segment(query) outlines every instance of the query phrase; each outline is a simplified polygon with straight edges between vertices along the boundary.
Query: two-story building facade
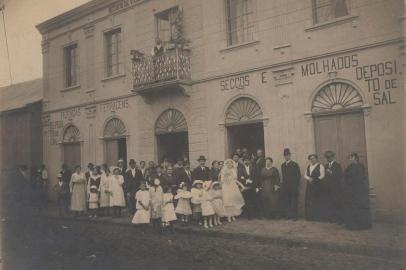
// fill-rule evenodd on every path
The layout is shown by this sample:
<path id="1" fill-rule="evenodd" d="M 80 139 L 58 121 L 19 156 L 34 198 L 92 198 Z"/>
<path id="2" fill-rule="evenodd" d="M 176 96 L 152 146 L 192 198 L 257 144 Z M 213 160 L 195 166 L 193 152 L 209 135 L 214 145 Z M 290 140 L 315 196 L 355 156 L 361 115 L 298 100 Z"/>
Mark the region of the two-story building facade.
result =
<path id="1" fill-rule="evenodd" d="M 350 152 L 357 152 L 368 169 L 374 211 L 378 218 L 397 219 L 406 215 L 405 184 L 404 101 L 405 95 L 403 79 L 404 57 L 404 23 L 403 2 L 398 0 L 115 0 L 99 0 L 90 2 L 36 26 L 42 34 L 44 91 L 43 110 L 43 146 L 44 160 L 54 178 L 62 163 L 85 166 L 89 162 L 115 164 L 118 158 L 159 161 L 165 156 L 173 161 L 185 157 L 193 162 L 202 154 L 210 160 L 224 160 L 237 148 L 246 147 L 251 153 L 262 147 L 278 168 L 283 160 L 283 149 L 289 147 L 304 172 L 308 154 L 317 153 L 321 158 L 326 150 L 335 150 L 339 162 L 346 167 Z M 156 45 L 156 39 L 162 40 L 164 49 L 162 53 Z M 301 183 L 302 203 L 305 184 Z"/>

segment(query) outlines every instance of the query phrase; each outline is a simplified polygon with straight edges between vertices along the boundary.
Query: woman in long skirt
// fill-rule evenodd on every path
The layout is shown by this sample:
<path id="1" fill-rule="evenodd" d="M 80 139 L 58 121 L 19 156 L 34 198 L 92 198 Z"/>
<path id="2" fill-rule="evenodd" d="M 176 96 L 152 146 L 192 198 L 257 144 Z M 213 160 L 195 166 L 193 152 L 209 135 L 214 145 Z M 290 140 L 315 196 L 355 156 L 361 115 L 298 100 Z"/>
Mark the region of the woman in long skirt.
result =
<path id="1" fill-rule="evenodd" d="M 101 166 L 103 167 L 103 171 L 101 176 L 100 189 L 100 215 L 102 216 L 109 215 L 110 200 L 109 187 L 110 179 L 112 176 L 108 167 L 106 163 Z"/>
<path id="2" fill-rule="evenodd" d="M 220 174 L 221 181 L 223 194 L 223 203 L 225 211 L 225 215 L 227 216 L 229 222 L 234 221 L 236 216 L 241 215 L 242 211 L 242 207 L 244 206 L 245 202 L 239 188 L 242 184 L 238 182 L 237 177 L 237 173 L 233 160 L 229 159 L 225 161 L 224 166 Z"/>
<path id="3" fill-rule="evenodd" d="M 81 167 L 76 165 L 75 169 L 75 173 L 72 174 L 70 182 L 71 202 L 71 211 L 72 211 L 77 215 L 82 215 L 86 210 L 86 178 L 83 172 L 81 172 Z"/>
<path id="4" fill-rule="evenodd" d="M 114 168 L 113 172 L 113 176 L 110 179 L 109 185 L 110 199 L 110 206 L 112 207 L 113 211 L 113 217 L 120 217 L 121 215 L 121 209 L 126 206 L 125 205 L 125 200 L 124 193 L 123 189 L 124 179 L 122 175 L 120 175 L 120 169 L 118 168 Z"/>
<path id="5" fill-rule="evenodd" d="M 345 215 L 344 220 L 345 224 L 348 229 L 356 230 L 367 229 L 371 227 L 369 200 L 369 187 L 367 178 L 365 168 L 359 161 L 358 153 L 351 153 L 350 158 L 351 164 L 346 168 L 344 176 L 344 199 Z"/>
<path id="6" fill-rule="evenodd" d="M 280 177 L 279 172 L 277 168 L 273 167 L 273 162 L 272 158 L 268 157 L 265 160 L 265 167 L 261 169 L 260 179 L 261 197 L 263 213 L 265 217 L 270 218 L 275 217 L 280 214 L 279 196 L 280 184 Z"/>

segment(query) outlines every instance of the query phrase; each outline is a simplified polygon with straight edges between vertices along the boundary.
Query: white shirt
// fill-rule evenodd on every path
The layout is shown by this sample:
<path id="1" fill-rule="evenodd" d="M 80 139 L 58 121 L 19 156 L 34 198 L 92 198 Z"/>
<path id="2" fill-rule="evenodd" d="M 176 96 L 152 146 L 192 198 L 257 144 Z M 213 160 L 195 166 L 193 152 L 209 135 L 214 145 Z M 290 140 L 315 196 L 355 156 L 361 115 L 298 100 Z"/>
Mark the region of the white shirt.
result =
<path id="1" fill-rule="evenodd" d="M 131 167 L 131 172 L 133 177 L 135 177 L 135 167 L 134 169 L 132 168 Z"/>
<path id="2" fill-rule="evenodd" d="M 250 174 L 250 169 L 249 165 L 247 166 L 248 165 L 244 165 L 246 171 L 249 176 Z"/>
<path id="3" fill-rule="evenodd" d="M 304 178 L 308 180 L 312 180 L 312 178 L 310 176 L 315 168 L 318 166 L 316 165 L 320 165 L 320 173 L 319 180 L 322 180 L 325 176 L 325 169 L 323 165 L 319 163 L 315 163 L 314 165 L 310 164 L 310 169 L 309 171 L 310 175 L 307 175 L 307 169 L 305 172 Z"/>

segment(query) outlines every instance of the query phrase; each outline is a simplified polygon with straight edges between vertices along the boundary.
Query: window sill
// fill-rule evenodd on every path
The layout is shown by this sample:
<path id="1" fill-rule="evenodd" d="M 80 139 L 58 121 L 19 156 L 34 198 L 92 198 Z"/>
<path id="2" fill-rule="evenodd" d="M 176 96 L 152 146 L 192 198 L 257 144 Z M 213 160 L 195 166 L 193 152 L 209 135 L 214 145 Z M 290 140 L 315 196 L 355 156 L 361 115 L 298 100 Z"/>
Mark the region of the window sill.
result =
<path id="1" fill-rule="evenodd" d="M 114 75 L 107 77 L 106 77 L 100 80 L 104 82 L 107 81 L 117 79 L 123 77 L 124 77 L 127 75 L 123 73 L 119 73 L 121 74 Z"/>
<path id="2" fill-rule="evenodd" d="M 244 43 L 242 43 L 234 45 L 227 46 L 227 47 L 220 50 L 220 52 L 227 52 L 233 50 L 242 48 L 247 47 L 253 46 L 259 43 L 259 40 L 253 40 L 255 41 L 251 41 Z"/>
<path id="3" fill-rule="evenodd" d="M 61 91 L 62 92 L 66 92 L 71 91 L 77 89 L 78 89 L 82 86 L 79 84 L 77 85 L 71 86 L 63 88 Z"/>
<path id="4" fill-rule="evenodd" d="M 356 15 L 349 15 L 351 16 L 346 16 L 337 18 L 326 22 L 315 24 L 310 27 L 306 28 L 305 31 L 314 31 L 320 29 L 326 28 L 332 26 L 338 25 L 344 23 L 352 21 L 359 17 Z"/>

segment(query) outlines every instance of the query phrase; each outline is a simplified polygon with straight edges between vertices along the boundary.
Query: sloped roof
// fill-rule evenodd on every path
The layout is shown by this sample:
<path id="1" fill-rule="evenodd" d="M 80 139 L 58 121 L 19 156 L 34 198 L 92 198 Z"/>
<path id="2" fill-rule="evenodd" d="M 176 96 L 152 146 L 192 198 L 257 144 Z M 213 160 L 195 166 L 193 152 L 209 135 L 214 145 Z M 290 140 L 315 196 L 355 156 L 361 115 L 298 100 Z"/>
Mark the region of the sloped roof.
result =
<path id="1" fill-rule="evenodd" d="M 43 96 L 43 91 L 42 79 L 36 79 L 29 81 L 20 83 L 0 88 L 0 112 L 8 111 L 22 108 L 32 103 L 42 100 Z"/>

